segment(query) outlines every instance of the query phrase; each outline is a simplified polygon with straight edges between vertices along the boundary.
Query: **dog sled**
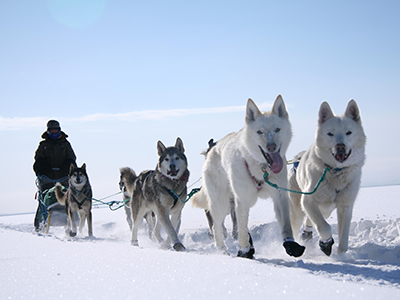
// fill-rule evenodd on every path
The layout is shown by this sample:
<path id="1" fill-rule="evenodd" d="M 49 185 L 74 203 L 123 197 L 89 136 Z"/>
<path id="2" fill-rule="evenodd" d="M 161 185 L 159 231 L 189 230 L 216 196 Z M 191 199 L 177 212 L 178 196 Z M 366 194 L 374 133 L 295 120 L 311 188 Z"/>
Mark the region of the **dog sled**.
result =
<path id="1" fill-rule="evenodd" d="M 55 194 L 55 185 L 58 181 L 62 184 L 64 193 L 68 188 L 68 176 L 54 180 L 47 177 L 48 176 L 40 175 L 36 179 L 36 185 L 38 189 L 35 197 L 38 202 L 38 206 L 36 212 L 34 222 L 35 231 L 48 234 L 50 226 L 63 226 L 67 225 L 67 216 L 66 211 L 64 206 L 58 203 Z"/>

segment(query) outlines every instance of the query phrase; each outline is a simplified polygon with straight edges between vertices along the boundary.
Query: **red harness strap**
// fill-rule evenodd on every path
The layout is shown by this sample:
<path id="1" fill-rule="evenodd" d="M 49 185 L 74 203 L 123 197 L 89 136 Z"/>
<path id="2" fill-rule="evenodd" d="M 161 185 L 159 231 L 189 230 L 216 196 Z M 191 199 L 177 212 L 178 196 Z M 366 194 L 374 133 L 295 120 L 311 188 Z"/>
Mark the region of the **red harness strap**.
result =
<path id="1" fill-rule="evenodd" d="M 247 162 L 245 159 L 245 164 L 248 172 L 250 176 L 253 180 L 255 184 L 255 186 L 257 190 L 261 190 L 262 188 L 263 181 L 262 183 L 262 181 L 258 181 L 251 173 Z"/>

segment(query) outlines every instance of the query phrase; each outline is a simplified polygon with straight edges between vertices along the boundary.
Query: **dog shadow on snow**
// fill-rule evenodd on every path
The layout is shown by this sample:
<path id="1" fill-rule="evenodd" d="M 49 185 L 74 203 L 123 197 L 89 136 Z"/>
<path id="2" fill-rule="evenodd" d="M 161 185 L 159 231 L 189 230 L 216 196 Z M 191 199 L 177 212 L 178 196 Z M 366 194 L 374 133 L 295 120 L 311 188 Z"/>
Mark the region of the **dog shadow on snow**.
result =
<path id="1" fill-rule="evenodd" d="M 284 252 L 284 248 L 279 243 L 279 236 L 276 234 L 279 230 L 277 222 L 270 223 L 252 227 L 250 230 L 256 250 L 255 261 L 261 263 L 293 268 L 304 269 L 316 275 L 325 274 L 328 276 L 341 281 L 349 275 L 354 277 L 350 280 L 356 282 L 361 282 L 367 280 L 375 281 L 377 285 L 388 284 L 394 285 L 400 288 L 400 262 L 399 258 L 400 246 L 386 247 L 371 243 L 356 247 L 351 247 L 351 241 L 348 253 L 337 255 L 336 252 L 337 248 L 334 249 L 335 253 L 328 257 L 320 251 L 316 234 L 312 240 L 304 244 L 306 247 L 306 253 L 300 258 L 294 258 L 287 256 Z M 332 226 L 333 230 L 333 237 L 337 239 L 337 226 Z M 353 223 L 352 228 L 356 227 Z"/>

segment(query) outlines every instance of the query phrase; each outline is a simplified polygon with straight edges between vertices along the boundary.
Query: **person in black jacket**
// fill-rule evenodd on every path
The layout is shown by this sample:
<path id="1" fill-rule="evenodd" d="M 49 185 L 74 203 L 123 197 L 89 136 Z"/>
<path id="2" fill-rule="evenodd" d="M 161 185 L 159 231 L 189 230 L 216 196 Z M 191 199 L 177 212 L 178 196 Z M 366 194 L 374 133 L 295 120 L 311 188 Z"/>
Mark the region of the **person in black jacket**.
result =
<path id="1" fill-rule="evenodd" d="M 72 164 L 76 166 L 76 156 L 69 141 L 65 138 L 69 137 L 61 129 L 59 122 L 55 120 L 50 120 L 47 124 L 47 130 L 42 135 L 43 140 L 40 142 L 35 154 L 33 167 L 34 171 L 38 178 L 38 186 L 41 192 L 47 190 L 49 195 L 54 195 L 55 199 L 54 191 L 48 190 L 55 185 L 56 182 L 60 182 L 63 186 L 68 186 L 68 176 L 71 165 Z M 44 202 L 39 202 L 34 221 L 35 230 L 39 232 L 40 223 L 43 217 L 43 211 L 47 210 L 44 198 Z"/>
<path id="2" fill-rule="evenodd" d="M 47 124 L 47 131 L 42 134 L 43 139 L 39 144 L 34 157 L 35 161 L 33 167 L 35 172 L 38 177 L 45 176 L 52 180 L 56 180 L 68 176 L 71 164 L 76 165 L 76 156 L 71 145 L 67 139 L 68 135 L 63 132 L 58 121 L 54 120 L 50 120 Z M 41 187 L 45 189 L 52 187 L 55 183 L 53 182 L 48 182 Z"/>

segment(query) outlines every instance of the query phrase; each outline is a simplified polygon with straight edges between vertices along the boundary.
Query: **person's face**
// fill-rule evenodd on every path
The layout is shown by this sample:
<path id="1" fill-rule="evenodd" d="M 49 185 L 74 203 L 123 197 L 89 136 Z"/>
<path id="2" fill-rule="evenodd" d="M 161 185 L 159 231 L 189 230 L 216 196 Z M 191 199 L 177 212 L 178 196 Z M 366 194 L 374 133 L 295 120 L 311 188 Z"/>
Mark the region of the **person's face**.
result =
<path id="1" fill-rule="evenodd" d="M 58 128 L 51 128 L 50 131 L 51 134 L 54 134 L 58 132 L 59 131 Z"/>

